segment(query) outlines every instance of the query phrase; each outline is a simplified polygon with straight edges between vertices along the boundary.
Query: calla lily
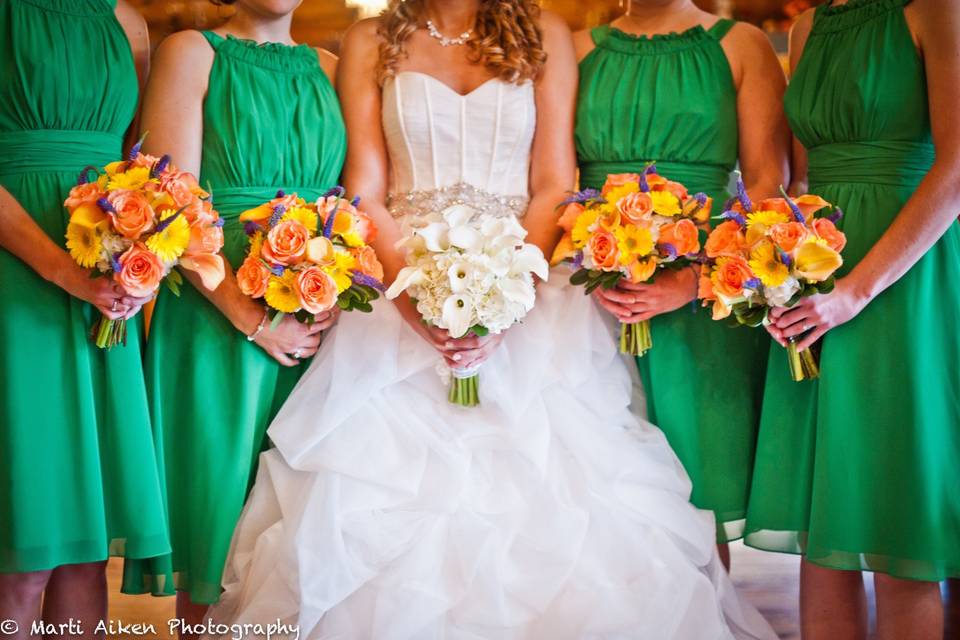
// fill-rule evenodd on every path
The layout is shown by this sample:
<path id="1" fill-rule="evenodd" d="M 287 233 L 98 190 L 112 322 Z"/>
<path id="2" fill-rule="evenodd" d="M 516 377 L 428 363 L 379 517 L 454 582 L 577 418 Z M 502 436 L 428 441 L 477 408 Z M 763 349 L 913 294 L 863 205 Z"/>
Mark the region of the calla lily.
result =
<path id="1" fill-rule="evenodd" d="M 501 282 L 500 287 L 505 299 L 521 304 L 524 308 L 528 310 L 534 306 L 535 300 L 535 290 L 531 283 L 516 279 L 509 279 Z"/>
<path id="2" fill-rule="evenodd" d="M 545 281 L 549 278 L 549 266 L 545 259 L 541 250 L 537 246 L 529 244 L 525 244 L 516 252 L 510 272 L 511 275 L 516 275 L 528 272 L 532 272 Z"/>
<path id="3" fill-rule="evenodd" d="M 807 220 L 816 212 L 825 207 L 831 204 L 819 196 L 810 194 L 805 194 L 794 199 L 795 203 Z"/>
<path id="4" fill-rule="evenodd" d="M 572 239 L 569 233 L 565 233 L 555 248 L 551 259 L 550 264 L 554 266 L 561 263 L 565 260 L 573 258 L 576 255 L 577 251 L 573 244 Z"/>
<path id="5" fill-rule="evenodd" d="M 795 251 L 795 270 L 798 275 L 812 282 L 820 282 L 830 278 L 843 263 L 842 259 L 839 253 L 822 242 L 814 239 L 803 242 Z"/>
<path id="6" fill-rule="evenodd" d="M 474 214 L 474 209 L 465 205 L 454 205 L 442 211 L 442 215 L 450 227 L 455 227 L 468 225 Z"/>
<path id="7" fill-rule="evenodd" d="M 180 258 L 180 266 L 185 269 L 196 273 L 200 276 L 203 286 L 207 289 L 211 291 L 215 290 L 225 278 L 225 267 L 223 259 L 219 254 L 197 254 L 195 255 L 185 255 Z"/>
<path id="8" fill-rule="evenodd" d="M 70 224 L 77 224 L 89 228 L 93 228 L 99 225 L 103 226 L 109 219 L 108 215 L 101 210 L 101 208 L 93 204 L 81 204 L 72 211 L 70 218 Z"/>
<path id="9" fill-rule="evenodd" d="M 455 264 L 448 270 L 448 276 L 451 290 L 455 293 L 461 293 L 465 291 L 470 283 L 473 269 L 470 265 L 464 262 Z"/>
<path id="10" fill-rule="evenodd" d="M 418 285 L 425 281 L 426 277 L 424 273 L 420 268 L 414 267 L 404 267 L 398 274 L 393 283 L 387 290 L 385 295 L 389 299 L 393 299 L 400 295 L 402 292 L 410 287 Z"/>
<path id="11" fill-rule="evenodd" d="M 446 223 L 436 222 L 416 230 L 416 235 L 423 239 L 427 250 L 433 252 L 439 252 L 446 251 L 449 247 L 449 227 Z"/>
<path id="12" fill-rule="evenodd" d="M 479 231 L 472 227 L 468 226 L 455 226 L 450 229 L 448 233 L 448 240 L 451 245 L 472 253 L 479 250 L 483 243 L 483 237 Z"/>
<path id="13" fill-rule="evenodd" d="M 243 212 L 239 217 L 240 222 L 254 222 L 260 224 L 266 223 L 273 214 L 273 208 L 267 204 L 264 204 Z"/>
<path id="14" fill-rule="evenodd" d="M 472 320 L 473 306 L 472 302 L 465 296 L 461 295 L 454 295 L 449 297 L 444 301 L 442 309 L 442 319 L 448 331 L 453 338 L 459 338 L 465 335 L 473 324 Z"/>
<path id="15" fill-rule="evenodd" d="M 306 250 L 306 257 L 308 261 L 321 265 L 329 265 L 335 263 L 335 250 L 333 244 L 327 237 L 319 236 L 312 239 L 307 243 Z"/>

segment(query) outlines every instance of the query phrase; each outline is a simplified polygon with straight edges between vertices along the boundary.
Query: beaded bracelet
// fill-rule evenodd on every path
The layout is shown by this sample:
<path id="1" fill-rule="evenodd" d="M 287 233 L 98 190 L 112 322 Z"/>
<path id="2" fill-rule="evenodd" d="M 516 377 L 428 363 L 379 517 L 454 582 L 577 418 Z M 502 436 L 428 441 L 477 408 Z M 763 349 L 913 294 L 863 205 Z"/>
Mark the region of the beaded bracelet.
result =
<path id="1" fill-rule="evenodd" d="M 255 341 L 256 338 L 261 334 L 265 327 L 267 323 L 268 319 L 268 314 L 266 309 L 262 318 L 259 324 L 256 329 L 253 333 L 246 336 L 246 339 L 251 342 Z"/>

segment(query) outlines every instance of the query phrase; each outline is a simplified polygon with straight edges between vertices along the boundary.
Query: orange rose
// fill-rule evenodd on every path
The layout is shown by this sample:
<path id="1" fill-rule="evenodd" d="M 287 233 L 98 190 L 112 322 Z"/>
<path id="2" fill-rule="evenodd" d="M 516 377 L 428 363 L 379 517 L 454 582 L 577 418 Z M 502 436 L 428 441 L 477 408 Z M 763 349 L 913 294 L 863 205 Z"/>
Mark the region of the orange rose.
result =
<path id="1" fill-rule="evenodd" d="M 739 256 L 723 256 L 718 259 L 714 270 L 711 276 L 711 283 L 714 291 L 729 298 L 737 297 L 743 293 L 744 284 L 754 276 L 746 260 Z"/>
<path id="2" fill-rule="evenodd" d="M 114 274 L 115 281 L 130 295 L 136 297 L 147 297 L 153 294 L 159 285 L 164 275 L 164 266 L 160 259 L 143 244 L 137 242 L 117 259 L 121 267 L 120 271 Z"/>
<path id="3" fill-rule="evenodd" d="M 771 240 L 781 249 L 786 252 L 791 252 L 797 245 L 802 240 L 806 237 L 807 233 L 806 227 L 802 223 L 796 222 L 774 224 L 769 230 L 768 234 Z"/>
<path id="4" fill-rule="evenodd" d="M 690 219 L 681 219 L 675 223 L 666 225 L 661 228 L 658 245 L 671 244 L 679 257 L 698 252 L 700 248 L 698 229 L 695 224 Z"/>
<path id="5" fill-rule="evenodd" d="M 81 205 L 91 205 L 96 203 L 100 198 L 104 197 L 105 194 L 96 182 L 87 182 L 89 183 L 75 186 L 70 190 L 68 197 L 64 202 L 64 206 L 72 212 L 75 209 Z"/>
<path id="6" fill-rule="evenodd" d="M 374 242 L 377 236 L 378 229 L 370 217 L 364 212 L 357 210 L 356 213 L 355 227 L 360 236 L 367 245 Z"/>
<path id="7" fill-rule="evenodd" d="M 376 255 L 375 251 L 370 246 L 362 246 L 364 247 L 353 248 L 349 250 L 350 254 L 355 258 L 357 267 L 360 272 L 366 275 L 374 278 L 382 282 L 384 277 L 384 273 L 383 268 Z"/>
<path id="8" fill-rule="evenodd" d="M 566 231 L 570 233 L 578 217 L 584 212 L 585 208 L 582 204 L 574 202 L 566 205 L 558 221 L 558 225 Z"/>
<path id="9" fill-rule="evenodd" d="M 315 314 L 327 311 L 333 307 L 337 300 L 337 286 L 333 278 L 317 266 L 311 266 L 300 271 L 297 277 L 297 292 L 300 304 L 305 311 Z"/>
<path id="10" fill-rule="evenodd" d="M 650 178 L 653 176 L 648 176 L 648 185 L 655 191 L 667 191 L 671 193 L 675 196 L 682 202 L 688 198 L 689 194 L 686 188 L 680 183 L 668 180 L 664 180 L 662 183 L 654 184 L 650 184 Z"/>
<path id="11" fill-rule="evenodd" d="M 144 195 L 135 191 L 120 189 L 110 193 L 107 198 L 114 210 L 109 212 L 115 229 L 123 236 L 130 239 L 137 239 L 144 233 L 152 229 L 155 221 L 155 214 Z"/>
<path id="12" fill-rule="evenodd" d="M 151 169 L 159 160 L 159 158 L 148 154 L 138 153 L 131 162 L 131 165 L 135 167 L 141 167 Z"/>
<path id="13" fill-rule="evenodd" d="M 278 264 L 289 266 L 301 262 L 310 238 L 310 233 L 304 225 L 295 220 L 286 220 L 279 223 L 271 229 L 267 235 L 262 251 L 263 256 L 269 261 Z"/>
<path id="14" fill-rule="evenodd" d="M 647 225 L 651 220 L 650 216 L 653 208 L 653 201 L 647 193 L 635 192 L 621 198 L 616 204 L 616 206 L 623 218 L 628 223 L 635 225 Z"/>
<path id="15" fill-rule="evenodd" d="M 621 174 L 614 174 L 608 175 L 606 183 L 603 186 L 601 192 L 604 196 L 613 189 L 632 182 L 638 183 L 640 179 L 639 174 L 633 173 L 623 173 Z"/>
<path id="16" fill-rule="evenodd" d="M 705 249 L 708 257 L 714 258 L 723 255 L 738 255 L 745 247 L 745 238 L 742 230 L 739 224 L 733 220 L 729 220 L 717 225 L 709 235 L 705 245 Z"/>
<path id="17" fill-rule="evenodd" d="M 600 229 L 593 234 L 588 241 L 587 248 L 592 258 L 595 268 L 605 271 L 615 271 L 617 267 L 618 250 L 616 238 L 610 233 L 604 230 Z"/>
<path id="18" fill-rule="evenodd" d="M 188 255 L 207 253 L 213 254 L 217 253 L 222 249 L 224 242 L 223 230 L 220 227 L 210 226 L 200 223 L 191 226 L 191 237 L 190 242 L 185 252 Z"/>
<path id="19" fill-rule="evenodd" d="M 159 189 L 170 196 L 174 204 L 178 209 L 192 203 L 195 198 L 201 193 L 205 194 L 200 188 L 196 179 L 191 173 L 173 169 L 165 172 L 160 176 Z"/>
<path id="20" fill-rule="evenodd" d="M 826 241 L 829 247 L 839 253 L 844 249 L 847 239 L 844 233 L 836 228 L 835 224 L 830 220 L 826 218 L 817 218 L 812 222 L 814 231 L 818 236 Z"/>
<path id="21" fill-rule="evenodd" d="M 260 298 L 265 294 L 271 273 L 265 264 L 261 260 L 248 255 L 236 273 L 238 285 L 242 293 L 253 298 Z"/>

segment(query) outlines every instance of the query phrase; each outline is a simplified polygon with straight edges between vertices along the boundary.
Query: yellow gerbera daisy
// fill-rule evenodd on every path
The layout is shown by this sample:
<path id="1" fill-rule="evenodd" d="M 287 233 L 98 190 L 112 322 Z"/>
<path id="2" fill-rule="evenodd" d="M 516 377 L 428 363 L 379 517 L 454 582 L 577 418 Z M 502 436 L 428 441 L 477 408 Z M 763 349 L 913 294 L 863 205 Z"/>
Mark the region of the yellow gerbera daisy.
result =
<path id="1" fill-rule="evenodd" d="M 620 259 L 621 263 L 625 265 L 632 263 L 638 258 L 650 254 L 654 248 L 654 242 L 650 230 L 644 227 L 632 226 L 616 228 L 615 235 L 617 240 Z"/>
<path id="2" fill-rule="evenodd" d="M 300 303 L 296 286 L 296 273 L 291 270 L 286 270 L 282 276 L 271 276 L 268 282 L 265 298 L 268 305 L 277 310 L 283 313 L 294 313 L 300 309 Z"/>
<path id="3" fill-rule="evenodd" d="M 785 223 L 790 221 L 787 215 L 773 210 L 761 210 L 748 214 L 747 219 L 747 223 L 748 229 L 753 226 L 758 225 L 763 225 L 768 228 L 779 223 Z"/>
<path id="4" fill-rule="evenodd" d="M 250 246 L 249 255 L 250 255 L 260 258 L 264 240 L 264 234 L 261 232 L 255 232 L 250 238 Z"/>
<path id="5" fill-rule="evenodd" d="M 281 219 L 284 220 L 296 220 L 302 224 L 313 234 L 317 233 L 318 218 L 317 214 L 306 207 L 299 206 L 295 206 L 288 209 Z"/>
<path id="6" fill-rule="evenodd" d="M 588 209 L 579 216 L 575 222 L 571 232 L 571 237 L 575 248 L 579 249 L 585 246 L 591 235 L 590 227 L 596 222 L 599 213 L 593 209 Z"/>
<path id="7" fill-rule="evenodd" d="M 639 191 L 639 185 L 634 182 L 630 182 L 611 189 L 604 197 L 604 198 L 610 206 L 615 206 L 623 197 Z"/>
<path id="8" fill-rule="evenodd" d="M 149 168 L 144 167 L 134 167 L 124 172 L 111 175 L 108 182 L 108 190 L 112 191 L 119 189 L 137 190 L 141 188 L 147 183 L 151 181 Z"/>
<path id="9" fill-rule="evenodd" d="M 71 222 L 68 226 L 66 232 L 66 245 L 71 256 L 77 264 L 84 268 L 91 268 L 95 266 L 102 253 L 102 227 L 98 225 L 88 225 L 75 222 Z"/>
<path id="10" fill-rule="evenodd" d="M 331 276 L 337 285 L 338 294 L 349 288 L 352 284 L 351 271 L 356 265 L 356 260 L 352 255 L 344 251 L 338 250 L 334 252 L 334 263 L 323 268 L 323 270 Z"/>
<path id="11" fill-rule="evenodd" d="M 654 213 L 663 216 L 678 216 L 682 211 L 680 201 L 674 194 L 668 191 L 651 191 L 649 194 L 652 200 Z"/>
<path id="12" fill-rule="evenodd" d="M 768 241 L 762 241 L 750 254 L 749 266 L 765 287 L 777 287 L 784 283 L 789 275 L 789 269 L 779 258 L 773 244 Z"/>
<path id="13" fill-rule="evenodd" d="M 146 243 L 148 248 L 158 256 L 164 263 L 171 264 L 183 254 L 190 242 L 191 232 L 189 224 L 182 214 L 171 221 L 167 220 L 172 216 L 177 215 L 175 211 L 168 209 L 162 213 L 158 226 L 163 228 L 149 237 Z"/>

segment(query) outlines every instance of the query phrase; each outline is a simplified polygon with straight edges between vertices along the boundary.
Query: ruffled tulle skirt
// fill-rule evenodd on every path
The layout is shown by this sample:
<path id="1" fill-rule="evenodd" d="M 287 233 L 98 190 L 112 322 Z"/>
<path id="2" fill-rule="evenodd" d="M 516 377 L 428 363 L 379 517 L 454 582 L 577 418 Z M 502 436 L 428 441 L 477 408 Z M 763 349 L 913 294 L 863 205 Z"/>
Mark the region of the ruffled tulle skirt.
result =
<path id="1" fill-rule="evenodd" d="M 567 272 L 555 271 L 523 324 L 513 327 L 480 373 L 480 407 L 466 408 L 449 404 L 437 353 L 405 324 L 391 302 L 379 303 L 374 313 L 344 316 L 268 431 L 276 447 L 262 455 L 256 483 L 235 535 L 225 578 L 225 594 L 211 616 L 220 623 L 298 623 L 300 638 L 452 639 L 677 638 L 776 638 L 766 621 L 737 595 L 715 553 L 714 517 L 689 505 L 690 482 L 660 431 L 635 417 L 629 406 L 633 387 L 628 365 L 617 352 L 611 323 L 596 310 L 591 299 L 566 284 Z"/>

